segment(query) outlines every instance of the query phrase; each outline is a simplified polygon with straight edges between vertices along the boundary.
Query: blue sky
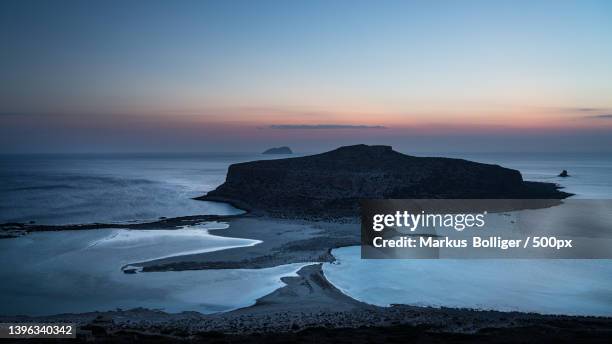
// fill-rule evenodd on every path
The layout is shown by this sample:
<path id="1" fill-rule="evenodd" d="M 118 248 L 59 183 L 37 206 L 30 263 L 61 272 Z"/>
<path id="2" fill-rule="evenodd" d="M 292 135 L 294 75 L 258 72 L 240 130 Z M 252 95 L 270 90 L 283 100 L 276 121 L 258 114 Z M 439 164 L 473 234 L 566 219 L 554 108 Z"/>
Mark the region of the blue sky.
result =
<path id="1" fill-rule="evenodd" d="M 239 150 L 246 145 L 293 144 L 303 147 L 321 143 L 325 148 L 341 143 L 364 141 L 402 143 L 401 137 L 420 135 L 423 139 L 473 149 L 500 135 L 516 143 L 512 149 L 550 149 L 546 144 L 521 146 L 525 135 L 547 138 L 547 143 L 580 140 L 583 150 L 599 150 L 612 140 L 612 78 L 612 2 L 608 1 L 4 1 L 0 4 L 1 48 L 0 121 L 4 151 L 64 150 L 76 145 L 84 149 L 153 149 L 158 145 L 180 150 L 222 142 L 223 150 Z M 302 130 L 304 125 L 325 128 L 337 124 L 343 129 Z M 363 126 L 384 126 L 385 130 L 369 130 Z M 65 139 L 78 132 L 84 137 Z M 107 142 L 109 137 L 117 138 L 114 145 Z M 489 149 L 502 149 L 497 142 Z"/>

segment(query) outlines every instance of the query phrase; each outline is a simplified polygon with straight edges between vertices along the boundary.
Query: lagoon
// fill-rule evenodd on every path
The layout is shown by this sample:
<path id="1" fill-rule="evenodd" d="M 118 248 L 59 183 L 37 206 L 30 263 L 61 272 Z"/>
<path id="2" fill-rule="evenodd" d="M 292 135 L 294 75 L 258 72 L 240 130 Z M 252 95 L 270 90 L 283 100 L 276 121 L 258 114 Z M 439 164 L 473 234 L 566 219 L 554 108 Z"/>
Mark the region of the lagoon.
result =
<path id="1" fill-rule="evenodd" d="M 0 284 L 0 315 L 49 315 L 63 313 L 77 313 L 142 307 L 170 312 L 195 311 L 206 313 L 226 311 L 251 305 L 259 298 L 282 286 L 281 277 L 293 275 L 304 264 L 292 264 L 257 270 L 249 269 L 211 270 L 125 274 L 121 269 L 125 265 L 158 258 L 214 251 L 228 248 L 255 245 L 259 241 L 246 239 L 226 238 L 209 234 L 208 230 L 220 227 L 218 223 L 213 223 L 173 230 L 141 230 L 107 229 L 34 233 L 14 239 L 0 240 L 0 280 L 6 281 Z"/>

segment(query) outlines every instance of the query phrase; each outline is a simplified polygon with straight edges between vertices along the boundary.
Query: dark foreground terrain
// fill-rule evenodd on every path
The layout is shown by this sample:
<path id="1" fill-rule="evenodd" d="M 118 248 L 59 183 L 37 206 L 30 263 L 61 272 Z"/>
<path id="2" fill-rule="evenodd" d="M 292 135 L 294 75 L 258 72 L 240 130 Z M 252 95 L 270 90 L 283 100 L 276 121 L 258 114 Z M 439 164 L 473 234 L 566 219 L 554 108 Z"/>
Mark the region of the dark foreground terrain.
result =
<path id="1" fill-rule="evenodd" d="M 531 343 L 608 343 L 612 334 L 608 331 L 595 331 L 576 328 L 556 328 L 549 326 L 537 326 L 496 329 L 488 329 L 472 334 L 464 334 L 436 332 L 422 326 L 403 326 L 397 325 L 385 327 L 335 328 L 320 327 L 285 333 L 259 333 L 244 335 L 234 335 L 215 332 L 201 333 L 189 338 L 184 338 L 173 336 L 155 335 L 126 330 L 109 334 L 102 328 L 95 325 L 87 327 L 94 335 L 59 341 L 41 339 L 27 341 L 39 343 L 60 342 L 72 343 L 79 342 L 114 343 L 131 343 L 135 342 L 158 343 L 173 343 L 177 342 L 196 343 L 345 343 L 349 344 L 384 343 Z M 14 340 L 15 343 L 22 343 L 26 340 Z"/>

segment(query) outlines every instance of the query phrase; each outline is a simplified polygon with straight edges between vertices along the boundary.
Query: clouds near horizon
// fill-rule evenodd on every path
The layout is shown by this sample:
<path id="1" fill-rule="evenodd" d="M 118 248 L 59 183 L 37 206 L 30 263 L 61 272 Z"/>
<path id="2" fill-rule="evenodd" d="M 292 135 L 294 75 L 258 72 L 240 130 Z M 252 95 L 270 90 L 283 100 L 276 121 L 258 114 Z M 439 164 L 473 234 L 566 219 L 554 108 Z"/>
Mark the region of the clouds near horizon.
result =
<path id="1" fill-rule="evenodd" d="M 322 130 L 351 129 L 387 129 L 387 127 L 380 125 L 362 125 L 328 124 L 312 124 L 314 125 L 302 124 L 293 125 L 287 124 L 281 125 L 270 125 L 269 128 L 273 129 L 296 130 L 318 130 L 316 129 Z"/>
<path id="2" fill-rule="evenodd" d="M 599 115 L 594 115 L 584 116 L 581 118 L 586 119 L 612 119 L 612 114 L 597 114 Z"/>

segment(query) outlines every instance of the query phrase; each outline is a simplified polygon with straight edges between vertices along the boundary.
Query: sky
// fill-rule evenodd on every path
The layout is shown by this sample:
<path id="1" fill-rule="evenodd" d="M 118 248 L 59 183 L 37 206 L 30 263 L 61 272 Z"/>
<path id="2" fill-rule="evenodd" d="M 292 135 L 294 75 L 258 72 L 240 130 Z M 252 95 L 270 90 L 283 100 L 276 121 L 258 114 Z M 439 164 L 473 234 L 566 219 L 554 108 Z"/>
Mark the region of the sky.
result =
<path id="1" fill-rule="evenodd" d="M 612 151 L 612 1 L 199 1 L 4 1 L 0 4 L 0 153 L 74 152 L 205 151 L 257 151 L 273 146 L 288 145 L 299 151 L 317 151 L 355 143 L 390 144 L 407 152 L 456 151 Z"/>

